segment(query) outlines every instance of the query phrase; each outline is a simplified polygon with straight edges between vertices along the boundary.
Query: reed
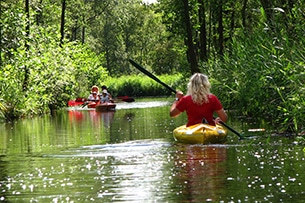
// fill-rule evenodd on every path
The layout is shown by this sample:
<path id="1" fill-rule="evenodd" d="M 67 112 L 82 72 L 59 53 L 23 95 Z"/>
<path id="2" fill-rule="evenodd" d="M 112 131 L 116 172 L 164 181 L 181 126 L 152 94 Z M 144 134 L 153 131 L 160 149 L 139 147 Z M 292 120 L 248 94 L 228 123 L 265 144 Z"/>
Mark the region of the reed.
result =
<path id="1" fill-rule="evenodd" d="M 167 96 L 173 94 L 169 90 L 163 87 L 163 86 L 142 74 L 137 74 L 139 75 L 134 75 L 122 76 L 118 78 L 109 78 L 104 81 L 104 85 L 106 85 L 111 93 L 115 96 L 123 96 L 125 95 L 137 97 L 154 96 Z M 180 84 L 185 84 L 185 78 L 180 74 L 175 74 L 173 75 L 164 75 L 158 76 L 160 80 L 174 88 L 178 89 L 185 88 Z"/>
<path id="2" fill-rule="evenodd" d="M 280 130 L 298 132 L 302 130 L 305 119 L 305 90 L 304 84 L 305 78 L 304 53 L 304 40 L 300 40 L 296 43 L 291 41 L 285 36 L 273 38 L 267 34 L 253 35 L 245 37 L 241 40 L 232 39 L 232 52 L 224 56 L 222 60 L 211 61 L 204 65 L 207 69 L 211 78 L 213 79 L 213 90 L 220 98 L 226 107 L 231 109 L 238 110 L 240 115 L 253 118 L 265 119 L 278 126 Z"/>

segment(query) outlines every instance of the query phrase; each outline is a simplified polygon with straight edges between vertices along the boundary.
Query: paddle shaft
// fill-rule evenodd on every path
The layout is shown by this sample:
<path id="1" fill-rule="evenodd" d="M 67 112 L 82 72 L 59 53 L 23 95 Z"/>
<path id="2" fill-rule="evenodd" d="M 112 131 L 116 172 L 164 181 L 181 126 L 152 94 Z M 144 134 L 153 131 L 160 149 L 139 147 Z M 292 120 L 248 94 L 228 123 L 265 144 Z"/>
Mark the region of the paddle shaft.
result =
<path id="1" fill-rule="evenodd" d="M 98 102 L 100 100 L 88 100 L 84 102 L 84 105 L 83 103 L 81 107 L 83 108 L 87 106 L 90 102 L 90 101 L 93 102 Z"/>
<path id="2" fill-rule="evenodd" d="M 151 78 L 165 87 L 174 93 L 176 93 L 176 90 L 175 90 L 166 84 L 161 81 L 161 80 L 151 73 L 145 69 L 140 65 L 138 64 L 134 61 L 130 59 L 129 58 L 130 63 L 143 73 L 150 77 Z"/>
<path id="3" fill-rule="evenodd" d="M 83 108 L 89 104 L 89 103 L 90 102 L 86 101 L 80 106 Z"/>
<path id="4" fill-rule="evenodd" d="M 226 124 L 222 121 L 219 122 L 219 123 L 224 126 L 228 129 L 234 133 L 241 139 L 243 139 L 243 138 L 240 133 L 239 133 L 235 130 Z"/>

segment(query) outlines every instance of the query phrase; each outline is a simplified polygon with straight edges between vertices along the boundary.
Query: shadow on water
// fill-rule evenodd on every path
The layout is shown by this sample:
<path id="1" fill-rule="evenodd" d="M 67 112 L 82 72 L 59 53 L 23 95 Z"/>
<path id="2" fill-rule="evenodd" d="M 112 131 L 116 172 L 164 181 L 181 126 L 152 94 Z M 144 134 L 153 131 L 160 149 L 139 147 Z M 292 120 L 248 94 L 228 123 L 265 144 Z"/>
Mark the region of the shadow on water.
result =
<path id="1" fill-rule="evenodd" d="M 239 141 L 236 135 L 229 133 L 227 143 L 219 145 L 192 145 L 176 143 L 173 138 L 172 133 L 174 128 L 185 123 L 186 115 L 173 119 L 169 117 L 168 113 L 172 99 L 161 99 L 157 102 L 152 99 L 143 99 L 133 103 L 118 103 L 116 111 L 99 113 L 85 108 L 57 112 L 53 117 L 46 116 L 38 118 L 26 119 L 10 124 L 1 125 L 0 150 L 0 201 L 7 202 L 158 202 L 292 202 L 305 202 L 305 196 L 303 188 L 305 176 L 304 147 L 296 145 L 290 138 L 271 136 L 268 130 L 264 132 L 247 132 L 248 129 L 267 127 L 253 125 L 232 121 L 228 124 L 241 133 L 246 132 L 254 136 L 249 139 Z"/>

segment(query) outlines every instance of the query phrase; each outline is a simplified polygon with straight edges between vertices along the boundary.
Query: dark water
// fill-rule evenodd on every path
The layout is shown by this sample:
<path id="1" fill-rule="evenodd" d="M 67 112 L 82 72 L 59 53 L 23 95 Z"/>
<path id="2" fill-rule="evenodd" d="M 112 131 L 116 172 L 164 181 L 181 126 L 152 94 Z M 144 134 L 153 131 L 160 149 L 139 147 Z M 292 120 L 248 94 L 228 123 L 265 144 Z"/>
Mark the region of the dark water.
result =
<path id="1" fill-rule="evenodd" d="M 305 202 L 305 167 L 303 146 L 297 146 L 291 138 L 271 136 L 271 130 L 247 133 L 256 137 L 240 141 L 235 134 L 229 133 L 227 143 L 219 145 L 190 145 L 176 143 L 172 136 L 172 130 L 185 123 L 185 115 L 173 119 L 169 117 L 169 110 L 172 99 L 139 99 L 133 103 L 119 103 L 115 112 L 101 113 L 84 109 L 57 112 L 54 117 L 46 116 L 38 118 L 20 120 L 12 124 L 0 124 L 0 201 L 5 202 L 145 202 Z M 267 127 L 256 124 L 248 124 L 236 122 L 231 118 L 229 125 L 240 132 L 246 132 L 250 128 L 258 128 Z"/>

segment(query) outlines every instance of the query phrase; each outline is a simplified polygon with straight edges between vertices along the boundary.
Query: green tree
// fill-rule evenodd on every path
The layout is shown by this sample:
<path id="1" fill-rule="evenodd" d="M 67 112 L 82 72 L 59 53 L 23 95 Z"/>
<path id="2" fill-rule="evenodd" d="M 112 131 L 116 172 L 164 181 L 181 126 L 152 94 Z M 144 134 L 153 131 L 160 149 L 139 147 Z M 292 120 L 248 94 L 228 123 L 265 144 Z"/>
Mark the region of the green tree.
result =
<path id="1" fill-rule="evenodd" d="M 31 9 L 25 12 L 23 3 L 17 4 L 12 4 L 8 3 L 2 3 L 1 8 L 5 7 L 5 12 L 1 15 L 2 35 L 1 42 L 4 46 L 0 48 L 4 54 L 0 56 L 5 59 L 5 63 L 1 64 L 0 75 L 0 89 L 1 107 L 2 115 L 7 119 L 17 118 L 21 116 L 41 114 L 57 108 L 65 107 L 68 100 L 78 95 L 86 94 L 91 85 L 100 82 L 100 77 L 106 78 L 108 75 L 107 71 L 102 67 L 103 55 L 97 55 L 85 45 L 81 45 L 77 42 L 69 43 L 65 40 L 60 47 L 60 32 L 58 28 L 59 21 L 53 21 L 51 15 L 46 12 L 55 5 L 43 6 L 38 2 L 33 3 Z M 46 8 L 39 13 L 39 19 L 34 24 L 36 14 L 35 10 L 36 6 Z M 50 21 L 46 20 L 48 15 L 50 15 Z M 26 88 L 24 88 L 24 83 L 26 77 Z M 60 11 L 60 5 L 55 7 Z M 29 28 L 27 24 L 32 24 Z M 30 17 L 26 16 L 28 12 Z M 24 32 L 28 29 L 30 32 Z"/>

